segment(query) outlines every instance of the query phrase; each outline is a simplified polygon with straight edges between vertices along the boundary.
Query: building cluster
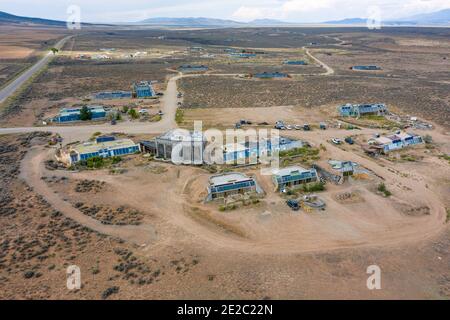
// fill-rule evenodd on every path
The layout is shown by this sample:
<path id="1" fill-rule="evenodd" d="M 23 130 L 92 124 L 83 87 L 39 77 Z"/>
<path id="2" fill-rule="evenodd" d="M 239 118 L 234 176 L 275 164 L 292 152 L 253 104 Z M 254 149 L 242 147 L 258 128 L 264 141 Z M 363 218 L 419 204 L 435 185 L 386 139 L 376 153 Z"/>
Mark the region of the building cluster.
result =
<path id="1" fill-rule="evenodd" d="M 286 73 L 282 73 L 277 71 L 278 72 L 267 72 L 257 73 L 252 76 L 255 78 L 263 79 L 282 78 L 288 78 L 289 76 L 290 75 Z"/>
<path id="2" fill-rule="evenodd" d="M 262 194 L 263 192 L 262 188 L 259 185 L 254 177 L 250 177 L 244 174 L 240 173 L 231 172 L 225 174 L 212 176 L 209 180 L 209 184 L 207 187 L 208 195 L 205 201 L 209 201 L 222 198 L 225 198 L 232 195 L 241 194 Z"/>
<path id="3" fill-rule="evenodd" d="M 203 65 L 182 65 L 178 67 L 178 71 L 186 73 L 195 72 L 204 72 L 208 71 L 209 68 L 207 66 Z"/>
<path id="4" fill-rule="evenodd" d="M 53 122 L 63 123 L 70 122 L 81 121 L 81 117 L 82 107 L 75 107 L 73 108 L 63 108 L 59 111 L 58 115 L 53 118 Z M 86 106 L 88 111 L 91 116 L 91 120 L 101 120 L 106 117 L 107 113 L 103 106 Z"/>
<path id="5" fill-rule="evenodd" d="M 141 82 L 135 83 L 134 82 L 133 87 L 132 94 L 133 98 L 138 98 L 142 99 L 149 98 L 156 96 L 156 94 L 150 81 L 142 81 Z"/>
<path id="6" fill-rule="evenodd" d="M 58 150 L 56 154 L 56 159 L 60 162 L 68 166 L 70 166 L 81 161 L 85 161 L 94 157 L 110 158 L 110 157 L 127 155 L 136 153 L 140 151 L 140 147 L 130 139 L 116 139 L 114 136 L 108 137 L 101 136 L 103 137 L 97 137 L 95 141 L 92 141 L 70 145 L 67 146 Z"/>
<path id="7" fill-rule="evenodd" d="M 128 99 L 132 98 L 132 94 L 131 91 L 103 91 L 105 92 L 100 92 L 96 93 L 93 95 L 94 99 L 99 100 L 104 100 L 123 99 Z"/>
<path id="8" fill-rule="evenodd" d="M 287 60 L 283 62 L 283 64 L 288 65 L 308 65 L 308 63 L 306 61 L 302 60 Z"/>
<path id="9" fill-rule="evenodd" d="M 378 66 L 374 65 L 359 65 L 355 66 L 352 66 L 351 68 L 352 70 L 361 71 L 371 71 L 382 70 L 382 68 Z"/>
<path id="10" fill-rule="evenodd" d="M 232 58 L 242 58 L 247 59 L 256 57 L 256 53 L 240 52 L 233 52 L 228 55 Z"/>
<path id="11" fill-rule="evenodd" d="M 398 131 L 390 135 L 384 136 L 375 135 L 376 136 L 368 140 L 369 147 L 366 149 L 369 154 L 371 150 L 374 153 L 382 153 L 386 154 L 392 151 L 402 149 L 406 147 L 420 144 L 424 143 L 423 138 L 419 135 L 417 135 L 399 131 Z"/>
<path id="12" fill-rule="evenodd" d="M 314 168 L 306 169 L 299 166 L 293 166 L 274 171 L 272 178 L 275 186 L 277 190 L 281 191 L 287 188 L 294 188 L 300 185 L 318 181 L 318 177 L 317 172 Z"/>
<path id="13" fill-rule="evenodd" d="M 186 130 L 178 129 L 173 129 L 149 141 L 140 141 L 142 151 L 148 153 L 152 154 L 157 158 L 163 160 L 172 161 L 173 159 L 174 152 L 176 152 L 178 161 L 183 164 L 189 164 L 200 165 L 204 163 L 203 155 L 203 151 L 206 145 L 206 141 L 204 138 L 203 134 L 196 132 L 190 132 Z"/>
<path id="14" fill-rule="evenodd" d="M 118 90 L 114 91 L 106 91 L 95 93 L 93 96 L 94 99 L 99 100 L 127 99 L 136 98 L 142 99 L 155 97 L 157 95 L 152 85 L 152 81 L 140 81 L 132 85 L 132 91 L 122 91 Z"/>
<path id="15" fill-rule="evenodd" d="M 347 117 L 358 117 L 366 115 L 385 115 L 388 113 L 388 109 L 385 104 L 344 104 L 346 105 L 339 106 L 338 109 L 340 116 Z"/>
<path id="16" fill-rule="evenodd" d="M 322 180 L 331 182 L 337 184 L 342 184 L 345 180 L 345 178 L 353 175 L 359 173 L 369 173 L 366 169 L 361 168 L 357 163 L 351 161 L 331 160 L 315 163 L 312 168 L 315 168 Z"/>
<path id="17" fill-rule="evenodd" d="M 204 159 L 204 151 L 207 145 L 206 139 L 201 133 L 178 129 L 173 129 L 160 136 L 150 141 L 140 141 L 141 147 L 144 152 L 153 154 L 156 158 L 169 161 L 173 160 L 174 151 L 175 149 L 178 161 L 184 164 L 191 164 L 200 165 L 206 162 L 210 162 L 212 159 Z M 305 142 L 283 137 L 271 139 L 255 139 L 252 141 L 239 142 L 221 145 L 218 149 L 220 154 L 212 155 L 217 159 L 226 164 L 233 164 L 246 162 L 250 159 L 255 160 L 257 163 L 261 157 L 271 155 L 275 152 L 285 151 L 297 148 L 301 148 L 305 146 Z"/>

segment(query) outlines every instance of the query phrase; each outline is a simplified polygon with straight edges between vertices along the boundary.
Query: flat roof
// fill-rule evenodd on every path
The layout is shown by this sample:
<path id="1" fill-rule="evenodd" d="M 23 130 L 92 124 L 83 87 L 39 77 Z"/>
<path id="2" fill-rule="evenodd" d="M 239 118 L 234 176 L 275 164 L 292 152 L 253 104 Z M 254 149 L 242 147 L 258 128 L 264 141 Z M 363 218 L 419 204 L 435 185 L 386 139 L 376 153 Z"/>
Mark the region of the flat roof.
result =
<path id="1" fill-rule="evenodd" d="M 188 138 L 193 139 L 190 141 L 202 141 L 203 139 L 203 134 L 200 132 L 192 132 L 185 129 L 181 129 L 177 128 L 178 129 L 172 129 L 157 137 L 157 139 L 161 139 L 175 141 L 182 141 Z"/>
<path id="2" fill-rule="evenodd" d="M 298 166 L 292 166 L 288 167 L 280 169 L 275 169 L 272 171 L 273 175 L 278 176 L 285 176 L 295 174 L 300 174 L 308 172 L 311 172 L 311 170 Z"/>
<path id="3" fill-rule="evenodd" d="M 72 147 L 73 150 L 81 154 L 97 152 L 98 150 L 105 149 L 116 149 L 136 146 L 136 144 L 130 139 L 119 139 L 121 140 L 107 141 L 98 143 L 94 142 L 88 142 L 80 144 L 77 145 Z"/>
<path id="4" fill-rule="evenodd" d="M 63 114 L 71 114 L 78 113 L 81 111 L 82 107 L 75 107 L 73 108 L 62 108 L 59 113 L 62 115 Z M 98 105 L 95 105 L 86 107 L 92 112 L 104 112 L 105 110 L 103 106 Z"/>
<path id="5" fill-rule="evenodd" d="M 377 137 L 379 138 L 375 138 L 374 140 L 379 143 L 382 144 L 389 144 L 393 141 L 387 137 Z"/>
<path id="6" fill-rule="evenodd" d="M 247 175 L 240 173 L 236 173 L 232 172 L 234 173 L 229 173 L 221 175 L 213 176 L 209 179 L 211 185 L 216 186 L 239 182 L 251 180 L 253 180 L 253 178 L 247 176 Z"/>
<path id="7" fill-rule="evenodd" d="M 354 167 L 358 165 L 358 164 L 351 161 L 330 160 L 329 160 L 328 162 L 329 164 L 332 168 L 337 170 L 342 169 L 345 167 L 350 167 L 348 166 Z"/>

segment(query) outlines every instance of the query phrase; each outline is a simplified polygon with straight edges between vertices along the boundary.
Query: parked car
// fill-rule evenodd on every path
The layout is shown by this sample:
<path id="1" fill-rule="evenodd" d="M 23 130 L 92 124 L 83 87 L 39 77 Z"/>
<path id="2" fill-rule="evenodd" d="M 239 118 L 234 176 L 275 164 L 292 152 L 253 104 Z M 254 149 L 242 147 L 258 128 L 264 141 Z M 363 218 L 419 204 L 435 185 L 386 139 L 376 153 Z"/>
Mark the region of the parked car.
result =
<path id="1" fill-rule="evenodd" d="M 308 124 L 304 124 L 303 126 L 303 130 L 306 131 L 310 131 L 311 129 L 310 125 Z"/>
<path id="2" fill-rule="evenodd" d="M 331 141 L 333 144 L 340 145 L 342 142 L 342 140 L 338 138 L 332 138 Z"/>
<path id="3" fill-rule="evenodd" d="M 279 120 L 280 121 L 277 121 L 275 125 L 275 129 L 283 130 L 285 129 L 285 125 L 283 121 Z"/>
<path id="4" fill-rule="evenodd" d="M 240 129 L 242 126 L 240 122 L 236 122 L 238 123 L 235 123 L 235 129 Z"/>
<path id="5" fill-rule="evenodd" d="M 294 128 L 290 125 L 287 125 L 286 128 L 287 130 L 291 130 Z"/>
<path id="6" fill-rule="evenodd" d="M 345 142 L 351 145 L 355 144 L 354 143 L 354 140 L 350 137 L 346 137 L 345 140 Z"/>
<path id="7" fill-rule="evenodd" d="M 160 110 L 159 109 L 158 115 L 162 116 L 164 113 Z"/>
<path id="8" fill-rule="evenodd" d="M 287 200 L 286 204 L 294 211 L 298 211 L 300 209 L 299 202 L 296 200 Z"/>
<path id="9" fill-rule="evenodd" d="M 302 126 L 298 125 L 294 125 L 294 129 L 297 130 L 301 130 L 302 128 Z"/>

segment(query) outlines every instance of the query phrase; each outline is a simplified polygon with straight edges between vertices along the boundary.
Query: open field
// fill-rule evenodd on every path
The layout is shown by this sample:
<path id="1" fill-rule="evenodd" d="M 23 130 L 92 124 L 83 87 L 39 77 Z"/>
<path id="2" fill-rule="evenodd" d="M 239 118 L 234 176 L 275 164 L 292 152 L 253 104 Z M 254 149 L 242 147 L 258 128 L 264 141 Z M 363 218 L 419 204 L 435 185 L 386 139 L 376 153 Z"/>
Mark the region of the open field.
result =
<path id="1" fill-rule="evenodd" d="M 435 121 L 443 125 L 449 126 L 449 98 L 448 68 L 450 61 L 446 48 L 449 44 L 447 29 L 416 29 L 388 28 L 369 34 L 358 28 L 288 28 L 277 30 L 266 28 L 262 29 L 198 30 L 194 31 L 172 30 L 125 30 L 103 31 L 93 30 L 79 35 L 67 42 L 62 53 L 36 81 L 11 106 L 12 114 L 23 111 L 21 117 L 3 117 L 4 125 L 13 125 L 16 120 L 21 125 L 30 125 L 50 110 L 54 111 L 70 102 L 79 102 L 93 92 L 105 90 L 129 90 L 131 83 L 142 79 L 155 80 L 160 83 L 158 89 L 164 90 L 165 79 L 173 73 L 167 70 L 183 64 L 204 64 L 210 66 L 210 74 L 253 74 L 259 72 L 286 72 L 292 75 L 290 79 L 257 81 L 216 76 L 187 78 L 180 80 L 180 89 L 185 93 L 184 106 L 189 108 L 266 107 L 285 105 L 315 108 L 325 105 L 353 102 L 384 102 L 394 109 Z M 264 53 L 248 59 L 230 58 L 224 48 L 256 50 Z M 313 76 L 324 73 L 323 68 L 306 56 L 303 47 L 312 43 L 309 51 L 335 71 L 325 78 Z M 349 71 L 350 66 L 358 64 L 378 64 L 384 70 L 372 72 Z M 101 55 L 111 56 L 108 60 L 94 59 L 90 60 L 76 59 L 80 54 Z M 285 60 L 305 60 L 310 63 L 306 66 L 288 66 L 281 64 Z M 129 58 L 123 56 L 138 52 L 148 52 L 144 56 Z M 203 48 L 200 52 L 188 51 L 193 45 Z M 247 44 L 240 43 L 246 38 L 253 40 Z"/>
<path id="2" fill-rule="evenodd" d="M 0 88 L 19 73 L 37 61 L 38 57 L 42 54 L 42 50 L 50 47 L 65 35 L 65 30 L 60 28 L 47 28 L 43 27 L 38 30 L 32 28 L 3 26 L 0 31 Z"/>

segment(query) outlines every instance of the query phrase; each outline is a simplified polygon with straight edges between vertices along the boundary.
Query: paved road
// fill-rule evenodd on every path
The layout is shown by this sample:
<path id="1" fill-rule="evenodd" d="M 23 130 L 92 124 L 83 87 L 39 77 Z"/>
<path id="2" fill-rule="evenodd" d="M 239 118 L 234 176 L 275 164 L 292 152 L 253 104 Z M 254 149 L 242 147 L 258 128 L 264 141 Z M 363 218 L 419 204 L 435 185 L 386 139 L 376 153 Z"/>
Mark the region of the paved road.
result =
<path id="1" fill-rule="evenodd" d="M 98 132 L 107 133 L 118 132 L 122 132 L 130 134 L 156 134 L 164 132 L 177 127 L 175 120 L 178 100 L 177 96 L 178 92 L 177 85 L 177 81 L 185 75 L 179 74 L 169 79 L 165 93 L 161 100 L 161 110 L 164 114 L 161 120 L 157 122 L 144 122 L 130 121 L 120 122 L 114 126 L 108 123 L 94 124 L 90 125 L 62 126 L 19 127 L 5 128 L 0 128 L 0 134 L 28 133 L 37 131 L 52 132 L 60 134 L 64 139 L 65 143 L 76 141 L 81 141 L 86 140 L 91 137 L 93 133 Z"/>
<path id="2" fill-rule="evenodd" d="M 108 123 L 85 125 L 56 126 L 22 127 L 0 128 L 0 134 L 7 134 L 28 133 L 38 131 L 51 132 L 60 134 L 64 139 L 65 144 L 76 141 L 84 141 L 91 137 L 93 133 L 100 132 L 107 134 L 115 132 L 123 132 L 129 134 L 157 134 L 165 132 L 171 129 L 177 128 L 175 117 L 179 100 L 177 96 L 178 94 L 177 81 L 182 78 L 187 77 L 205 76 L 204 75 L 194 74 L 177 74 L 169 79 L 165 93 L 161 100 L 161 110 L 164 114 L 159 122 L 145 122 L 129 121 L 121 122 L 113 126 Z M 235 76 L 238 74 L 206 74 L 209 76 Z"/>
<path id="3" fill-rule="evenodd" d="M 44 67 L 46 66 L 49 61 L 53 58 L 54 55 L 50 50 L 44 57 L 31 67 L 24 72 L 5 87 L 0 90 L 0 103 L 4 102 L 7 98 L 14 94 L 18 89 L 36 73 Z M 71 36 L 69 36 L 60 40 L 55 46 L 55 48 L 60 49 Z"/>

